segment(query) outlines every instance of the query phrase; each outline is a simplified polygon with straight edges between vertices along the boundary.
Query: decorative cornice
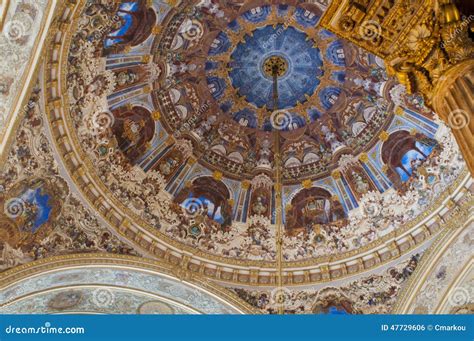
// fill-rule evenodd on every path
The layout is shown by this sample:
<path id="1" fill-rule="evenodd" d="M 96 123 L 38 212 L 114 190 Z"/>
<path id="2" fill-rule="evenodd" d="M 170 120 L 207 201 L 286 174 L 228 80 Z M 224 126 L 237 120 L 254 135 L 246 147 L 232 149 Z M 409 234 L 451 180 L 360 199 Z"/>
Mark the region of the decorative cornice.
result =
<path id="1" fill-rule="evenodd" d="M 140 257 L 103 253 L 82 253 L 80 254 L 75 254 L 56 256 L 39 260 L 13 268 L 2 273 L 0 277 L 0 290 L 4 290 L 14 284 L 30 277 L 39 275 L 43 273 L 73 268 L 82 268 L 90 266 L 119 267 L 126 269 L 135 269 L 139 271 L 145 271 L 168 276 L 180 281 L 197 286 L 202 290 L 233 306 L 237 310 L 245 314 L 259 314 L 259 311 L 241 299 L 234 293 L 208 280 L 197 274 L 184 278 L 176 277 L 176 270 L 171 264 Z"/>
<path id="2" fill-rule="evenodd" d="M 29 58 L 25 63 L 26 67 L 22 74 L 17 76 L 20 78 L 20 85 L 18 85 L 18 91 L 7 112 L 0 114 L 5 116 L 4 126 L 0 126 L 0 164 L 4 164 L 9 150 L 8 146 L 10 145 L 15 132 L 20 124 L 20 120 L 24 115 L 31 91 L 36 81 L 39 68 L 42 62 L 44 48 L 46 44 L 47 35 L 54 16 L 55 10 L 58 5 L 58 0 L 49 0 L 44 10 L 41 22 L 39 25 L 39 30 L 34 38 L 36 39 L 31 51 Z M 12 8 L 9 0 L 5 0 L 5 4 L 0 5 L 0 31 L 4 28 L 8 10 Z"/>
<path id="3" fill-rule="evenodd" d="M 431 246 L 427 249 L 414 272 L 410 277 L 408 281 L 399 295 L 398 299 L 392 310 L 392 314 L 404 314 L 409 313 L 413 300 L 420 294 L 419 290 L 423 285 L 428 276 L 437 264 L 437 262 L 456 239 L 466 228 L 471 228 L 474 218 L 471 210 L 465 212 L 452 223 L 448 223 L 448 225 L 438 236 Z M 456 226 L 460 221 L 464 223 L 460 226 Z M 472 209 L 472 201 L 470 206 Z"/>

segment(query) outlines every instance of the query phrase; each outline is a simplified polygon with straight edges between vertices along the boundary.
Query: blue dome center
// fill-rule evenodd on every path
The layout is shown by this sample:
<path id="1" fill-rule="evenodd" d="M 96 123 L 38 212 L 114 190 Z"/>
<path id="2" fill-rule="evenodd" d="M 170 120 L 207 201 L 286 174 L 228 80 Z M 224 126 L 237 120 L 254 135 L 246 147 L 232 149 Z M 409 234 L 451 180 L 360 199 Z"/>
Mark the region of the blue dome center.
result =
<path id="1" fill-rule="evenodd" d="M 231 59 L 229 76 L 233 87 L 238 89 L 239 95 L 245 97 L 248 102 L 259 108 L 265 107 L 271 110 L 280 109 L 289 109 L 295 107 L 298 102 L 303 103 L 314 93 L 320 83 L 319 77 L 322 76 L 322 68 L 323 64 L 319 49 L 315 46 L 315 42 L 304 33 L 290 26 L 286 28 L 282 25 L 273 26 L 269 25 L 255 30 L 245 37 L 245 41 L 238 44 L 231 55 Z M 265 62 L 272 57 L 278 57 L 286 62 L 287 66 L 286 72 L 278 78 L 278 106 L 274 109 L 273 96 L 273 79 L 264 68 Z"/>

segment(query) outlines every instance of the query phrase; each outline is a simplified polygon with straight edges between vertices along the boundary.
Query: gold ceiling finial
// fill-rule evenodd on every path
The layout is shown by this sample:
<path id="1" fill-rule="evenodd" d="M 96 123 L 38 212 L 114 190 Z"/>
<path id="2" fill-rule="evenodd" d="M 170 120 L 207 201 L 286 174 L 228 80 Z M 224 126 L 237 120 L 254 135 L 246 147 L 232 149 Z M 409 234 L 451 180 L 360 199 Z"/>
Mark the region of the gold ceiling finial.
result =
<path id="1" fill-rule="evenodd" d="M 397 106 L 395 110 L 395 114 L 399 116 L 403 116 L 404 114 L 404 109 L 402 107 L 398 106 Z"/>
<path id="2" fill-rule="evenodd" d="M 388 140 L 389 136 L 389 133 L 386 131 L 382 131 L 379 135 L 380 140 L 384 142 Z"/>
<path id="3" fill-rule="evenodd" d="M 220 181 L 221 181 L 223 177 L 223 173 L 219 171 L 214 171 L 213 175 L 212 175 L 215 180 Z"/>
<path id="4" fill-rule="evenodd" d="M 307 179 L 302 182 L 302 187 L 306 189 L 308 189 L 312 187 L 312 181 L 309 179 Z"/>
<path id="5" fill-rule="evenodd" d="M 158 111 L 156 110 L 152 112 L 152 119 L 155 121 L 159 121 L 161 118 L 161 113 Z"/>
<path id="6" fill-rule="evenodd" d="M 342 176 L 340 171 L 338 170 L 336 170 L 332 172 L 331 176 L 335 179 L 336 179 L 336 180 L 341 178 L 341 176 Z"/>
<path id="7" fill-rule="evenodd" d="M 282 56 L 274 55 L 276 56 L 271 56 L 269 57 L 264 61 L 263 68 L 264 73 L 269 77 L 273 77 L 273 76 L 275 72 L 277 77 L 281 77 L 285 75 L 288 69 L 288 63 L 285 58 L 281 57 Z"/>
<path id="8" fill-rule="evenodd" d="M 148 54 L 144 55 L 142 57 L 142 61 L 144 64 L 148 64 L 152 59 L 152 56 Z"/>
<path id="9" fill-rule="evenodd" d="M 364 163 L 367 163 L 369 159 L 367 153 L 361 153 L 359 157 L 359 160 Z"/>
<path id="10" fill-rule="evenodd" d="M 250 182 L 246 180 L 242 181 L 242 187 L 244 190 L 248 190 L 250 186 Z"/>
<path id="11" fill-rule="evenodd" d="M 169 6 L 174 7 L 175 7 L 178 2 L 178 0 L 166 0 L 166 2 Z"/>
<path id="12" fill-rule="evenodd" d="M 144 94 L 148 94 L 151 93 L 152 89 L 149 85 L 147 85 L 143 87 L 143 92 Z"/>

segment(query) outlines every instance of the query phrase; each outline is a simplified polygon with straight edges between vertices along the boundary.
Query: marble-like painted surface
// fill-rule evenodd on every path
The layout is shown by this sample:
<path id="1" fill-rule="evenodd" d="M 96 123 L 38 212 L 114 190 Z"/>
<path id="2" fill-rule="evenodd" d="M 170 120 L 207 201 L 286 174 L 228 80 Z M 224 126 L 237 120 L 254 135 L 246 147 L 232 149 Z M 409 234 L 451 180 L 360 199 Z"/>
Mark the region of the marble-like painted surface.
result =
<path id="1" fill-rule="evenodd" d="M 0 143 L 6 136 L 7 130 L 9 125 L 17 98 L 25 86 L 24 79 L 32 66 L 30 62 L 32 58 L 37 51 L 36 42 L 40 35 L 47 8 L 52 1 L 44 0 L 12 0 L 9 7 L 0 36 L 0 60 L 2 61 L 0 65 Z"/>
<path id="2" fill-rule="evenodd" d="M 178 281 L 159 274 L 135 270 L 128 270 L 109 267 L 80 268 L 64 270 L 51 273 L 45 273 L 34 277 L 28 278 L 5 289 L 0 292 L 0 302 L 13 302 L 0 308 L 0 313 L 26 312 L 31 306 L 26 302 L 12 303 L 22 296 L 54 288 L 83 285 L 92 285 L 118 288 L 119 291 L 128 288 L 139 290 L 171 300 L 205 314 L 234 314 L 240 312 L 229 304 L 223 302 L 206 292 L 187 283 Z M 115 304 L 119 304 L 122 296 L 116 295 L 114 299 Z M 95 297 L 99 303 L 102 299 L 112 301 L 112 298 L 102 297 Z M 43 295 L 42 302 L 52 298 L 48 295 Z M 112 296 L 113 291 L 105 291 L 104 295 Z M 45 313 L 52 312 L 44 305 Z"/>

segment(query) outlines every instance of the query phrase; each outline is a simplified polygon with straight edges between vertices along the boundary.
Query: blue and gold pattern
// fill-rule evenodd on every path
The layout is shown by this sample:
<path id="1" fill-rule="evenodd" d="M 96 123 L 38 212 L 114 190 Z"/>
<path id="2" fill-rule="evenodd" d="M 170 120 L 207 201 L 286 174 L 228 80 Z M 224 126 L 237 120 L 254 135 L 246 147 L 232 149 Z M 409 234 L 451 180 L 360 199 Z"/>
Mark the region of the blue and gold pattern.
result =
<path id="1" fill-rule="evenodd" d="M 280 130 L 292 130 L 300 128 L 318 119 L 322 113 L 327 112 L 337 100 L 346 78 L 343 43 L 332 34 L 318 27 L 319 15 L 303 8 L 286 5 L 255 7 L 228 24 L 227 28 L 217 34 L 208 51 L 208 60 L 205 65 L 208 87 L 213 98 L 219 102 L 221 109 L 242 126 L 267 131 L 272 130 L 272 125 L 269 119 L 273 110 L 287 110 L 292 123 Z M 278 92 L 278 102 L 276 108 L 272 100 L 273 80 L 264 69 L 264 65 L 271 58 L 279 58 L 285 65 L 285 72 L 279 75 L 277 88 Z"/>
<path id="2" fill-rule="evenodd" d="M 297 102 L 303 103 L 313 94 L 320 82 L 318 76 L 323 75 L 321 68 L 323 64 L 320 55 L 319 49 L 314 47 L 315 43 L 304 33 L 292 27 L 285 28 L 282 24 L 275 27 L 269 26 L 252 31 L 252 36 L 247 36 L 245 42 L 238 44 L 231 56 L 231 65 L 229 75 L 233 87 L 238 89 L 239 95 L 246 98 L 248 102 L 259 108 L 265 107 L 273 110 L 280 109 L 288 109 L 296 106 Z M 277 107 L 273 108 L 272 95 L 273 80 L 264 73 L 263 66 L 266 59 L 274 56 L 278 56 L 285 60 L 288 66 L 286 72 L 279 78 L 278 83 L 279 102 Z"/>

